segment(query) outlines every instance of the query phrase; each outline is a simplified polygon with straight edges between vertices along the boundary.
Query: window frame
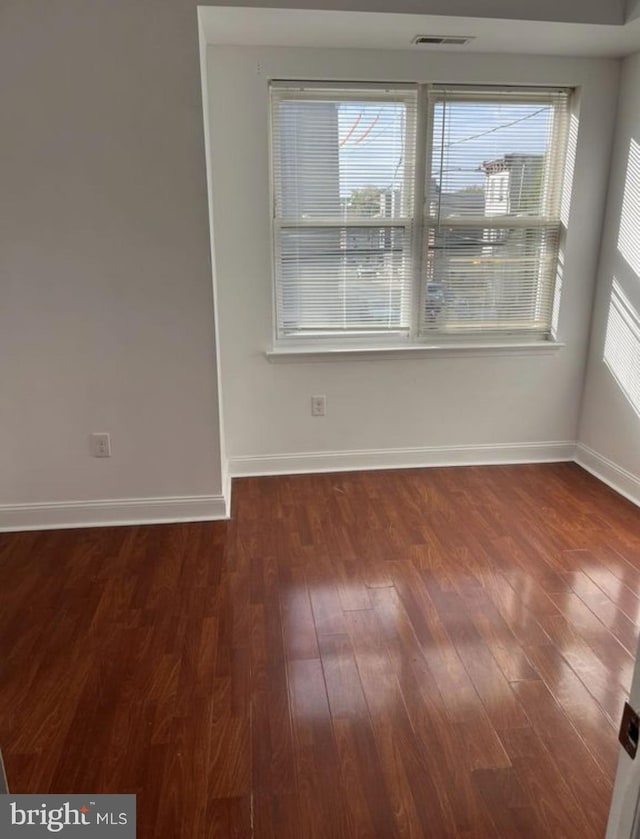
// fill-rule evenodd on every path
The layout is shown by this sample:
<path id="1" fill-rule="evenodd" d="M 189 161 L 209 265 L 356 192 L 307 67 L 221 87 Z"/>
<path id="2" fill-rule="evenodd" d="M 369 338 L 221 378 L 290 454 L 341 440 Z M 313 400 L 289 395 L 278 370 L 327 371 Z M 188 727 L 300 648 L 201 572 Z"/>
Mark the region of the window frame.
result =
<path id="1" fill-rule="evenodd" d="M 550 93 L 567 92 L 567 113 L 571 114 L 576 88 L 544 85 L 447 84 L 430 82 L 412 83 L 284 80 L 272 79 L 268 82 L 269 174 L 272 316 L 272 348 L 265 353 L 271 362 L 290 358 L 302 360 L 369 357 L 392 358 L 400 355 L 415 357 L 441 351 L 445 355 L 537 352 L 564 347 L 551 321 L 547 332 L 520 329 L 510 330 L 426 331 L 423 327 L 427 288 L 424 272 L 425 253 L 424 240 L 433 226 L 428 211 L 429 189 L 434 138 L 434 112 L 436 100 L 431 95 L 434 88 L 476 89 L 482 102 L 490 101 L 490 90 L 496 90 L 496 101 L 502 101 L 503 91 L 539 93 L 542 101 L 548 101 Z M 336 228 L 367 226 L 362 222 L 350 225 L 345 223 L 328 225 L 311 220 L 306 224 L 278 219 L 276 211 L 276 184 L 274 174 L 274 110 L 270 94 L 274 87 L 281 90 L 314 88 L 330 91 L 344 91 L 346 101 L 352 101 L 358 91 L 392 89 L 395 93 L 403 89 L 416 92 L 415 134 L 412 145 L 414 155 L 413 214 L 397 219 L 377 219 L 383 224 L 369 225 L 403 228 L 410 238 L 411 275 L 410 326 L 405 336 L 398 333 L 386 334 L 373 331 L 364 334 L 302 335 L 278 335 L 278 258 L 281 229 L 314 228 L 325 226 Z M 536 216 L 527 217 L 526 223 L 496 218 L 495 229 L 509 228 L 541 229 L 557 225 L 560 239 L 566 228 L 560 215 L 554 220 Z M 554 164 L 560 171 L 560 194 L 572 189 L 572 182 L 567 183 L 567 155 L 568 131 L 565 131 L 554 155 Z M 487 216 L 462 217 L 457 224 L 468 227 L 474 220 L 486 227 Z M 557 290 L 557 279 L 552 286 L 552 298 Z"/>
<path id="2" fill-rule="evenodd" d="M 331 92 L 334 100 L 340 98 L 340 93 L 344 92 L 344 100 L 348 102 L 355 101 L 357 94 L 362 94 L 373 101 L 379 101 L 382 96 L 392 102 L 403 102 L 402 91 L 406 92 L 404 99 L 410 106 L 409 111 L 415 107 L 416 120 L 412 135 L 414 166 L 418 159 L 415 146 L 418 137 L 419 85 L 412 82 L 355 82 L 280 80 L 272 79 L 269 83 L 269 196 L 271 212 L 272 313 L 272 339 L 274 347 L 296 347 L 316 344 L 328 347 L 340 346 L 356 348 L 401 345 L 413 342 L 414 293 L 416 284 L 415 267 L 414 238 L 416 226 L 416 210 L 415 193 L 417 179 L 414 169 L 411 187 L 412 206 L 409 215 L 387 219 L 375 217 L 370 221 L 352 219 L 348 222 L 337 217 L 331 222 L 319 219 L 311 220 L 307 223 L 299 219 L 279 219 L 277 213 L 277 191 L 274 173 L 274 140 L 276 124 L 271 99 L 273 89 L 305 92 L 311 90 Z M 341 230 L 360 227 L 367 228 L 385 227 L 403 229 L 408 239 L 411 276 L 408 328 L 389 332 L 379 331 L 374 328 L 359 333 L 326 335 L 279 335 L 278 293 L 278 269 L 281 241 L 279 234 L 282 229 L 299 229 L 305 227 L 312 229 L 323 228 Z"/>
<path id="3" fill-rule="evenodd" d="M 566 96 L 566 123 L 563 130 L 562 121 L 554 119 L 554 158 L 548 174 L 550 182 L 559 190 L 556 196 L 557 214 L 553 216 L 538 215 L 534 216 L 496 215 L 460 216 L 456 218 L 434 219 L 425 202 L 422 220 L 423 233 L 433 230 L 435 235 L 440 228 L 448 229 L 509 230 L 538 231 L 542 234 L 554 232 L 557 240 L 553 270 L 556 275 L 549 289 L 548 325 L 545 331 L 532 328 L 514 328 L 460 327 L 450 330 L 428 330 L 421 321 L 416 334 L 418 341 L 435 336 L 443 344 L 465 340 L 481 345 L 491 341 L 527 339 L 532 343 L 557 341 L 553 320 L 553 304 L 557 281 L 557 268 L 563 227 L 561 209 L 567 158 L 568 128 L 575 89 L 555 86 L 445 84 L 428 84 L 428 124 L 433 127 L 435 123 L 434 111 L 438 102 L 472 102 L 476 96 L 479 104 L 507 102 L 510 93 L 515 99 L 532 103 L 549 103 L 558 95 Z M 427 284 L 423 275 L 427 253 L 424 249 L 415 268 L 415 278 L 426 295 Z M 426 308 L 424 298 L 420 304 L 419 316 L 424 316 Z M 540 297 L 544 287 L 539 280 L 535 296 Z M 432 183 L 431 170 L 428 168 L 426 183 Z M 430 148 L 427 165 L 431 163 L 432 157 Z M 429 130 L 429 135 L 432 139 L 435 131 Z"/>

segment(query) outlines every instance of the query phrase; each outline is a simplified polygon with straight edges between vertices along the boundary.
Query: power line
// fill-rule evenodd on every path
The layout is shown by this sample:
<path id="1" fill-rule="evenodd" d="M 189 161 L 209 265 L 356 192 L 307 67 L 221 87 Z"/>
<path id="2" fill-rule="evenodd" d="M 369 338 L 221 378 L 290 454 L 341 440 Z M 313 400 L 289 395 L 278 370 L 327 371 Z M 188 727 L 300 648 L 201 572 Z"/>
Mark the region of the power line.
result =
<path id="1" fill-rule="evenodd" d="M 403 160 L 403 155 L 401 154 L 398 161 L 396 168 L 395 168 L 391 182 L 388 188 L 386 189 L 392 189 L 394 186 L 397 175 Z"/>
<path id="2" fill-rule="evenodd" d="M 405 114 L 401 111 L 399 124 L 396 113 L 388 113 L 388 108 L 381 107 L 378 112 L 370 129 L 357 137 L 354 142 L 350 136 L 350 142 L 346 144 L 346 148 L 350 150 L 356 147 L 365 147 L 373 144 L 390 131 L 398 132 L 402 135 L 404 132 Z M 376 132 L 371 136 L 367 136 L 379 121 L 380 123 Z M 364 117 L 364 111 L 360 113 Z"/>
<path id="3" fill-rule="evenodd" d="M 456 145 L 485 136 L 505 128 L 507 128 L 524 121 L 532 118 L 547 109 L 546 105 L 541 108 L 525 116 L 504 124 L 495 127 L 486 131 L 447 143 L 445 147 L 448 148 L 454 145 Z"/>
<path id="4" fill-rule="evenodd" d="M 363 116 L 362 111 L 357 117 L 352 125 L 347 132 L 343 139 L 339 141 L 339 148 L 343 147 L 347 142 L 355 130 Z"/>
<path id="5" fill-rule="evenodd" d="M 371 132 L 380 119 L 381 111 L 375 116 L 370 126 L 354 141 L 354 145 L 360 145 Z"/>

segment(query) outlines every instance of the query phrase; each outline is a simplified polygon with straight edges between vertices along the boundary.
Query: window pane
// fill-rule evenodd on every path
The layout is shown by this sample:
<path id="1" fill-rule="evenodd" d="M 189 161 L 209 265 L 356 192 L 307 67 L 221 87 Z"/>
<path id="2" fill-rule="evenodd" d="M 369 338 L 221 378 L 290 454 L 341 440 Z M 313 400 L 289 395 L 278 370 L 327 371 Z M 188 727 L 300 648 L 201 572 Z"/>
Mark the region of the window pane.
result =
<path id="1" fill-rule="evenodd" d="M 308 333 L 321 334 L 368 331 L 387 331 L 400 332 L 408 330 L 411 278 L 407 231 L 404 227 L 304 228 L 281 230 L 278 258 L 278 297 L 279 329 L 282 334 L 291 335 Z"/>
<path id="2" fill-rule="evenodd" d="M 433 110 L 433 151 L 432 156 L 429 212 L 432 217 L 443 219 L 460 216 L 506 216 L 549 215 L 553 196 L 550 181 L 550 156 L 553 148 L 555 108 L 553 102 L 515 102 L 510 99 L 504 102 L 496 101 L 437 101 Z"/>
<path id="3" fill-rule="evenodd" d="M 442 227 L 438 229 L 431 228 L 427 237 L 426 286 L 423 315 L 426 329 L 444 331 L 518 330 L 547 331 L 553 300 L 553 286 L 545 280 L 554 273 L 557 258 L 558 236 L 555 227 L 530 229 Z"/>
<path id="4" fill-rule="evenodd" d="M 294 99 L 279 99 L 276 105 L 274 143 L 274 155 L 276 182 L 276 216 L 285 219 L 360 218 L 376 217 L 397 218 L 409 216 L 412 211 L 413 177 L 413 152 L 407 145 L 413 127 L 407 124 L 408 110 L 406 103 L 395 101 L 321 101 Z"/>
<path id="5" fill-rule="evenodd" d="M 414 282 L 412 243 L 417 90 L 300 87 L 274 84 L 272 88 L 272 136 L 275 209 L 276 299 L 278 336 L 360 335 L 364 333 L 408 333 Z"/>
<path id="6" fill-rule="evenodd" d="M 435 86 L 430 95 L 432 116 L 425 211 L 427 231 L 423 237 L 422 283 L 424 304 L 420 316 L 423 333 L 517 332 L 550 334 L 560 229 L 560 209 L 568 119 L 568 90 L 465 88 Z"/>

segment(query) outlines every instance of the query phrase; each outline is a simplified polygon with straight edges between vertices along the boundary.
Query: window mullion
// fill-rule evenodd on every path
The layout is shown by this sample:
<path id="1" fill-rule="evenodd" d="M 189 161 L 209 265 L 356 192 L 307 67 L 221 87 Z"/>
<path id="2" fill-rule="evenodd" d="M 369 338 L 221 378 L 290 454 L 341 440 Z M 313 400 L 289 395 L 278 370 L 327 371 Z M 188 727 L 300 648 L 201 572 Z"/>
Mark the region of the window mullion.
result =
<path id="1" fill-rule="evenodd" d="M 526 216 L 514 217 L 495 215 L 485 215 L 463 216 L 459 215 L 440 219 L 433 217 L 428 217 L 425 222 L 426 226 L 454 229 L 471 227 L 501 229 L 541 229 L 549 227 L 555 227 L 559 221 L 558 217 L 537 216 Z"/>
<path id="2" fill-rule="evenodd" d="M 431 164 L 431 121 L 429 111 L 429 85 L 421 83 L 418 87 L 417 116 L 415 130 L 414 203 L 412 237 L 413 286 L 410 339 L 415 341 L 419 337 L 423 299 L 422 265 L 423 259 L 423 239 L 425 231 L 425 202 L 427 195 L 426 185 L 430 176 Z"/>
<path id="3" fill-rule="evenodd" d="M 354 219 L 350 218 L 320 218 L 312 219 L 290 218 L 273 218 L 273 225 L 276 230 L 291 229 L 337 229 L 378 228 L 410 228 L 413 223 L 413 217 L 400 216 L 391 218 L 383 218 L 375 216 L 367 218 Z"/>

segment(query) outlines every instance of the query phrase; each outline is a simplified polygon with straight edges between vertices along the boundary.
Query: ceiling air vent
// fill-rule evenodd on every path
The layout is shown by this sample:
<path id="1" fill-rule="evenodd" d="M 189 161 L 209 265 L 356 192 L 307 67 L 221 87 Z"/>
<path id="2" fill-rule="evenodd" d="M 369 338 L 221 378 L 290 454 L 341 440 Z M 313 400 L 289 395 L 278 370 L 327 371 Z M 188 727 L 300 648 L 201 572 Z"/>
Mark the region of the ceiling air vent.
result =
<path id="1" fill-rule="evenodd" d="M 474 39 L 473 36 L 442 36 L 418 35 L 413 39 L 412 43 L 418 45 L 448 45 L 463 46 L 469 43 Z"/>

